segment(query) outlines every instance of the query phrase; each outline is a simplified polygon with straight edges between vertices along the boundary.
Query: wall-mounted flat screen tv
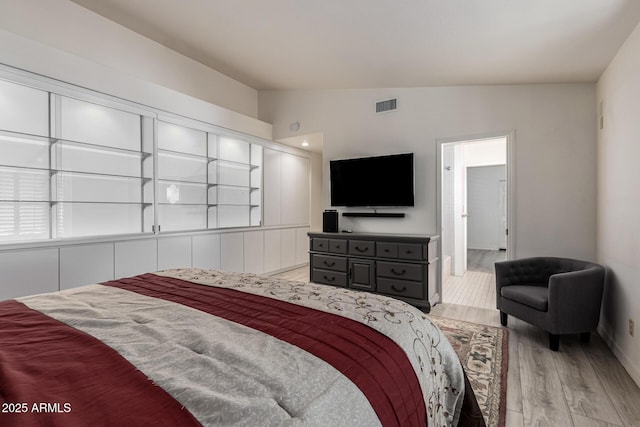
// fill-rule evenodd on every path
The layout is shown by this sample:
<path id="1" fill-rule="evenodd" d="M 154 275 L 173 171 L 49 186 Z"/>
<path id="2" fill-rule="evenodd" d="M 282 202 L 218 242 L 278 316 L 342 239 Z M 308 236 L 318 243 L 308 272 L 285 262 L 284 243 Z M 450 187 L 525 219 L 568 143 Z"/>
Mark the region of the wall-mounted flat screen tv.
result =
<path id="1" fill-rule="evenodd" d="M 399 207 L 414 206 L 414 166 L 413 153 L 335 160 L 330 160 L 330 174 L 331 206 L 386 207 Z"/>

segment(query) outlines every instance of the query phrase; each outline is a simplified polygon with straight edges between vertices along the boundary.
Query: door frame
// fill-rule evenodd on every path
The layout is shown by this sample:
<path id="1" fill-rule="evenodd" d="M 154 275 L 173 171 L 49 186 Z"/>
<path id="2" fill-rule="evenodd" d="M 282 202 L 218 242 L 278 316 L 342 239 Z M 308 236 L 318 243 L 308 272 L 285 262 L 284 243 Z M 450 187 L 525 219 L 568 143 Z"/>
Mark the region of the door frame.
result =
<path id="1" fill-rule="evenodd" d="M 506 138 L 506 156 L 507 160 L 506 169 L 507 201 L 507 244 L 506 259 L 516 259 L 515 210 L 516 203 L 514 190 L 516 185 L 515 172 L 515 129 L 510 130 L 491 132 L 451 137 L 436 138 L 436 231 L 440 238 L 440 243 L 438 249 L 438 254 L 441 266 L 436 289 L 437 296 L 436 301 L 438 303 L 442 302 L 442 291 L 444 268 L 443 250 L 442 245 L 443 240 L 442 231 L 443 218 L 442 211 L 442 190 L 444 167 L 442 163 L 443 146 L 447 144 L 454 144 L 480 140 L 500 138 Z"/>

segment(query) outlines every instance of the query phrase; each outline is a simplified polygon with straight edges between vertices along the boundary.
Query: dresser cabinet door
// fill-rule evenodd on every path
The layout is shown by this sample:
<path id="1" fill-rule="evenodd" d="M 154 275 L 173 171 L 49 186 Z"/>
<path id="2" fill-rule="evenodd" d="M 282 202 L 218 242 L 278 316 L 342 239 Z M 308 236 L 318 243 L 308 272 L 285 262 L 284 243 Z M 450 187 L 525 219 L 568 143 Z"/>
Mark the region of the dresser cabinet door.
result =
<path id="1" fill-rule="evenodd" d="M 376 291 L 375 280 L 375 261 L 371 260 L 349 258 L 349 268 L 350 276 L 349 287 L 352 288 L 361 290 L 372 291 Z"/>

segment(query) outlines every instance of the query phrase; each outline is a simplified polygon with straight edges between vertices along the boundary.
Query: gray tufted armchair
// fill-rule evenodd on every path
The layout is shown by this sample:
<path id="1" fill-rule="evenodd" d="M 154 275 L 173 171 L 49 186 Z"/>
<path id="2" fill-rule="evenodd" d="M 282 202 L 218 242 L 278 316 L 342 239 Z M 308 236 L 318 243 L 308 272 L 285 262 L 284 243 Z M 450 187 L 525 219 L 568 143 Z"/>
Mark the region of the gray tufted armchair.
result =
<path id="1" fill-rule="evenodd" d="M 499 262 L 495 263 L 497 308 L 500 310 L 501 324 L 506 327 L 509 314 L 536 326 L 549 333 L 549 347 L 556 352 L 559 347 L 559 335 L 579 333 L 583 342 L 588 342 L 591 331 L 597 328 L 602 300 L 605 271 L 602 266 L 594 263 L 564 258 L 538 257 Z"/>

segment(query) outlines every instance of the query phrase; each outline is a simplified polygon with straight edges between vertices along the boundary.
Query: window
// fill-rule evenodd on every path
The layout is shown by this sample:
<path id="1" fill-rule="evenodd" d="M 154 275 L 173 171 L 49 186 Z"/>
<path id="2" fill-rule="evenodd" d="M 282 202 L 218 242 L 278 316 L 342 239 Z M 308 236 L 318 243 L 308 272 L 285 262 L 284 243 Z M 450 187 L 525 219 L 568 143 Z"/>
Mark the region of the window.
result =
<path id="1" fill-rule="evenodd" d="M 0 80 L 0 242 L 50 238 L 49 203 L 49 157 L 48 124 L 49 96 L 46 92 Z"/>
<path id="2" fill-rule="evenodd" d="M 42 239 L 49 239 L 49 192 L 48 188 L 49 172 L 47 168 L 48 162 L 48 143 L 46 139 L 38 139 L 34 137 L 18 137 L 5 133 L 1 133 L 0 141 L 0 241 L 7 241 Z"/>

